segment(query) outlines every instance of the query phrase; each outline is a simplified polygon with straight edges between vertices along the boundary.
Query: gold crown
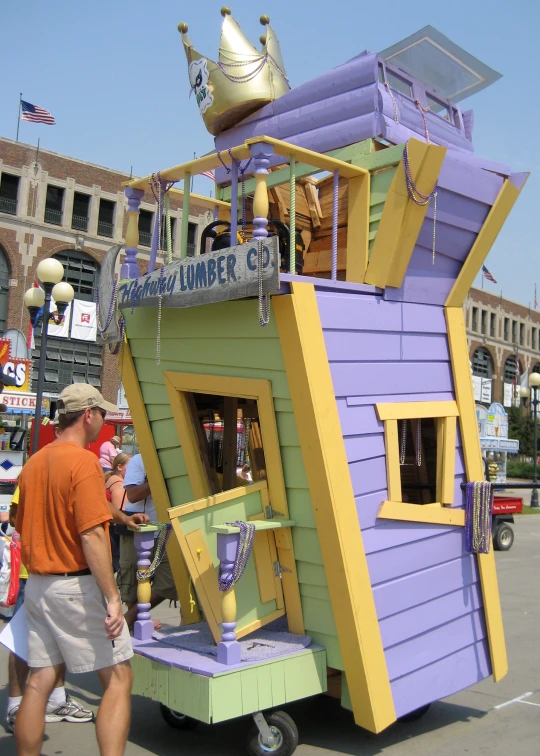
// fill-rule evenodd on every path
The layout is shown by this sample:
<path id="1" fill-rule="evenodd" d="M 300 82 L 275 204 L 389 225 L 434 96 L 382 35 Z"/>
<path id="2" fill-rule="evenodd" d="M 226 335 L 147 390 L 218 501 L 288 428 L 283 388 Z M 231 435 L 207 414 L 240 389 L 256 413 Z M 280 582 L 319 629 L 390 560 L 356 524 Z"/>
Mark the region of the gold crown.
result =
<path id="1" fill-rule="evenodd" d="M 197 52 L 187 35 L 188 27 L 186 23 L 179 24 L 178 29 L 181 33 L 188 64 L 190 84 L 206 127 L 214 136 L 231 127 L 266 104 L 278 98 L 290 90 L 282 59 L 278 41 L 270 24 L 269 16 L 261 16 L 260 21 L 266 32 L 260 39 L 262 51 L 258 52 L 245 36 L 231 14 L 230 8 L 223 7 L 220 14 L 224 17 L 217 63 Z"/>

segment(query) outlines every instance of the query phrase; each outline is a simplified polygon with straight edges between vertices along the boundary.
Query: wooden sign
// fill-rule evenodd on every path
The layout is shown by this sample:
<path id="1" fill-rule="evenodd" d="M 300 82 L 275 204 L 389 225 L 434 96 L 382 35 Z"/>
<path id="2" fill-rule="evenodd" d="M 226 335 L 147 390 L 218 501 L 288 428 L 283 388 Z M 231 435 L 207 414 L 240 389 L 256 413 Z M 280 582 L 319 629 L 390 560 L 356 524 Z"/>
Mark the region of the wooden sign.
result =
<path id="1" fill-rule="evenodd" d="M 31 360 L 20 358 L 11 358 L 11 343 L 9 339 L 0 339 L 0 372 L 4 373 L 8 376 L 15 379 L 17 385 L 6 388 L 9 391 L 28 392 L 31 386 L 32 370 L 32 364 Z"/>
<path id="2" fill-rule="evenodd" d="M 277 236 L 262 240 L 260 256 L 257 240 L 252 242 L 190 258 L 178 260 L 136 280 L 121 281 L 118 287 L 118 308 L 123 309 L 134 307 L 158 307 L 160 291 L 163 307 L 182 308 L 255 296 L 259 295 L 259 272 L 262 277 L 262 293 L 267 294 L 279 292 L 279 253 Z M 261 266 L 259 271 L 259 255 L 261 259 Z"/>

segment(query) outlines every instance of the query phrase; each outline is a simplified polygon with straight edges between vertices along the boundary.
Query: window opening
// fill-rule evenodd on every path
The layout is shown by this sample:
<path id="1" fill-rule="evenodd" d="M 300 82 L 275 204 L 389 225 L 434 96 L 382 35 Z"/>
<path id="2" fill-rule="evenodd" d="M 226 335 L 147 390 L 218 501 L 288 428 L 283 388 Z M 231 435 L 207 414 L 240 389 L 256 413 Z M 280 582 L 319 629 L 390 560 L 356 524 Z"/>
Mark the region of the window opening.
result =
<path id="1" fill-rule="evenodd" d="M 9 296 L 9 277 L 10 277 L 8 261 L 7 257 L 2 247 L 0 247 L 0 334 L 5 332 L 8 312 Z"/>
<path id="2" fill-rule="evenodd" d="M 48 185 L 47 187 L 44 220 L 46 223 L 50 223 L 58 225 L 62 225 L 62 218 L 64 195 L 64 188 Z"/>
<path id="3" fill-rule="evenodd" d="M 216 493 L 233 489 L 266 479 L 267 475 L 262 439 L 257 401 L 248 399 L 215 395 L 185 392 L 185 396 L 195 431 L 203 463 L 212 493 Z"/>
<path id="4" fill-rule="evenodd" d="M 496 314 L 491 312 L 490 317 L 490 336 L 492 337 L 496 337 Z"/>
<path id="5" fill-rule="evenodd" d="M 409 419 L 400 421 L 399 426 L 400 458 L 400 472 L 402 495 L 402 501 L 406 503 L 425 504 L 436 502 L 437 488 L 437 430 L 435 421 L 432 417 L 421 419 Z"/>
<path id="6" fill-rule="evenodd" d="M 197 224 L 189 222 L 188 225 L 187 253 L 187 257 L 192 257 L 196 255 L 196 244 Z"/>
<path id="7" fill-rule="evenodd" d="M 17 206 L 19 183 L 20 177 L 5 173 L 2 173 L 0 183 L 0 212 L 15 214 L 17 213 Z"/>
<path id="8" fill-rule="evenodd" d="M 507 358 L 505 363 L 504 372 L 504 382 L 513 382 L 516 376 L 517 370 L 517 360 L 515 356 L 511 355 Z"/>
<path id="9" fill-rule="evenodd" d="M 474 353 L 472 361 L 472 371 L 474 375 L 492 378 L 493 372 L 493 362 L 489 351 L 484 347 L 479 347 Z"/>
<path id="10" fill-rule="evenodd" d="M 151 246 L 152 225 L 153 213 L 142 208 L 139 212 L 138 226 L 139 234 L 139 243 L 144 246 Z"/>
<path id="11" fill-rule="evenodd" d="M 160 247 L 161 250 L 167 250 L 167 238 L 166 217 L 167 216 L 163 215 L 161 224 Z M 175 239 L 176 223 L 176 218 L 171 216 L 170 218 L 171 230 L 171 235 L 172 247 L 174 248 Z"/>
<path id="12" fill-rule="evenodd" d="M 431 112 L 448 121 L 452 124 L 452 118 L 451 114 L 450 109 L 447 104 L 441 101 L 430 95 L 426 91 L 426 102 L 427 106 Z"/>
<path id="13" fill-rule="evenodd" d="M 72 228 L 76 230 L 87 231 L 88 227 L 89 211 L 90 196 L 86 194 L 75 192 L 74 195 L 72 219 Z"/>
<path id="14" fill-rule="evenodd" d="M 109 237 L 113 237 L 114 223 L 114 218 L 115 202 L 100 198 L 98 221 L 98 235 Z"/>

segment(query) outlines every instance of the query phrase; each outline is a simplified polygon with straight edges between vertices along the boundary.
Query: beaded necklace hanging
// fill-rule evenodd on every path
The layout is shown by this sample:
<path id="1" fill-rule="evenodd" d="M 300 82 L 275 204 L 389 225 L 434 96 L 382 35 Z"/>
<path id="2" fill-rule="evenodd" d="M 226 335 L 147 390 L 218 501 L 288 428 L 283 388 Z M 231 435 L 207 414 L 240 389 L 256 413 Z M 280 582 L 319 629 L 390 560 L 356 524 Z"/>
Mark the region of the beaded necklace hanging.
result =
<path id="1" fill-rule="evenodd" d="M 408 142 L 404 145 L 403 157 L 403 161 L 405 176 L 407 191 L 410 198 L 416 205 L 423 206 L 429 205 L 432 198 L 434 203 L 433 224 L 432 249 L 432 265 L 435 265 L 436 239 L 436 227 L 437 205 L 437 181 L 431 192 L 427 195 L 422 193 L 416 186 L 413 179 L 410 164 L 408 149 Z"/>
<path id="2" fill-rule="evenodd" d="M 402 420 L 401 424 L 400 443 L 400 465 L 404 466 L 406 463 L 407 427 L 408 420 Z M 422 463 L 421 440 L 421 419 L 417 419 L 416 424 L 416 451 L 415 458 L 416 464 L 419 468 Z"/>
<path id="3" fill-rule="evenodd" d="M 258 314 L 261 327 L 268 325 L 270 317 L 270 297 L 263 293 L 263 274 L 264 252 L 264 245 L 262 239 L 257 239 L 258 281 Z"/>
<path id="4" fill-rule="evenodd" d="M 218 579 L 218 584 L 219 590 L 223 592 L 228 590 L 234 586 L 241 578 L 247 566 L 252 549 L 255 532 L 255 527 L 254 523 L 239 521 L 225 523 L 228 525 L 234 526 L 240 529 L 238 548 L 236 557 L 231 571 L 223 574 L 220 564 Z"/>
<path id="5" fill-rule="evenodd" d="M 159 528 L 155 546 L 153 561 L 147 568 L 137 568 L 137 579 L 139 582 L 151 579 L 159 566 L 165 554 L 167 542 L 168 542 L 172 529 L 172 525 L 169 523 L 158 523 Z"/>
<path id="6" fill-rule="evenodd" d="M 490 482 L 483 481 L 467 482 L 466 491 L 465 520 L 465 534 L 466 550 L 470 553 L 489 553 L 492 540 L 492 520 L 493 488 Z"/>
<path id="7" fill-rule="evenodd" d="M 162 307 L 162 299 L 166 284 L 164 276 L 164 266 L 161 266 L 160 270 L 160 274 L 158 282 L 158 309 L 157 328 L 156 351 L 156 364 L 160 365 L 161 337 L 161 329 Z"/>
<path id="8" fill-rule="evenodd" d="M 430 144 L 429 135 L 428 125 L 427 120 L 425 114 L 430 112 L 430 107 L 424 108 L 418 98 L 414 100 L 416 106 L 420 112 L 423 120 L 424 128 L 425 132 L 425 136 L 427 144 Z"/>
<path id="9" fill-rule="evenodd" d="M 390 86 L 385 79 L 383 83 L 388 93 L 391 98 L 393 106 L 393 114 L 394 112 L 393 119 L 396 124 L 400 123 L 399 122 L 399 113 L 396 100 L 394 95 L 390 87 Z"/>
<path id="10" fill-rule="evenodd" d="M 109 305 L 107 317 L 105 324 L 103 326 L 100 319 L 99 302 L 99 290 L 96 286 L 96 294 L 95 298 L 96 306 L 96 316 L 97 328 L 100 335 L 106 332 L 110 325 L 111 324 L 113 315 L 116 310 L 117 296 L 117 281 L 116 278 L 113 282 L 112 288 L 111 299 Z"/>
<path id="11" fill-rule="evenodd" d="M 251 419 L 247 418 L 244 421 L 244 455 L 243 464 L 249 464 L 250 461 L 249 456 L 249 443 L 250 439 Z"/>

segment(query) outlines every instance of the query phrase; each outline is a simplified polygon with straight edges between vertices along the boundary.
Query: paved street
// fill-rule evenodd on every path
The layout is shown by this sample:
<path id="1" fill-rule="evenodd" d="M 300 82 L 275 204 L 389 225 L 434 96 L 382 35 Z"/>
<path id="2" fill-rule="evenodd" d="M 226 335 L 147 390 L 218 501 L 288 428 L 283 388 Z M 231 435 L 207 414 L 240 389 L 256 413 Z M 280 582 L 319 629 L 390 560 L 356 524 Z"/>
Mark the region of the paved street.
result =
<path id="1" fill-rule="evenodd" d="M 451 756 L 488 753 L 493 756 L 535 756 L 539 753 L 540 715 L 540 664 L 539 643 L 540 621 L 540 516 L 521 516 L 515 526 L 516 538 L 512 551 L 497 554 L 497 558 L 511 672 L 498 686 L 488 680 L 449 699 L 434 704 L 422 720 L 413 724 L 397 724 L 381 735 L 373 736 L 354 726 L 351 714 L 341 709 L 336 701 L 324 697 L 308 700 L 285 707 L 298 724 L 301 744 L 297 750 L 297 756 L 374 756 L 379 753 L 388 756 Z M 161 717 L 158 704 L 139 697 L 133 697 L 133 720 L 127 752 L 128 756 L 147 754 L 169 756 L 185 753 L 191 756 L 234 756 L 242 754 L 248 722 L 243 720 L 215 726 L 201 726 L 195 731 L 186 733 L 169 728 Z M 92 725 L 62 724 L 48 725 L 43 751 L 44 756 L 72 755 L 93 756 L 98 753 Z M 95 709 L 98 701 L 98 687 L 92 675 L 70 676 L 68 687 L 81 701 Z M 0 712 L 6 711 L 7 654 L 0 650 Z M 0 728 L 0 753 L 4 756 L 15 756 L 14 739 Z M 173 621 L 175 614 L 167 607 L 158 613 L 162 620 Z M 521 701 L 507 702 L 524 697 Z"/>

